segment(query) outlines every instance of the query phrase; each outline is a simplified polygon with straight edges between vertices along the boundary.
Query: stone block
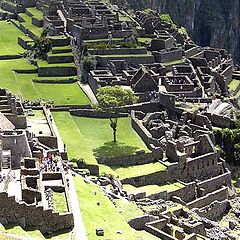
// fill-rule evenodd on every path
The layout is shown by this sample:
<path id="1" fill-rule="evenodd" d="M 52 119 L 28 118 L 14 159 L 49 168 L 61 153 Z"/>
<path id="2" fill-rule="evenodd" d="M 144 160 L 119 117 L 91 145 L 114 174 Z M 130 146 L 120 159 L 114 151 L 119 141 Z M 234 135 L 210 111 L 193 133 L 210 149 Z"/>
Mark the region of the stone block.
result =
<path id="1" fill-rule="evenodd" d="M 96 235 L 99 236 L 104 236 L 104 230 L 101 228 L 97 228 L 96 231 Z"/>

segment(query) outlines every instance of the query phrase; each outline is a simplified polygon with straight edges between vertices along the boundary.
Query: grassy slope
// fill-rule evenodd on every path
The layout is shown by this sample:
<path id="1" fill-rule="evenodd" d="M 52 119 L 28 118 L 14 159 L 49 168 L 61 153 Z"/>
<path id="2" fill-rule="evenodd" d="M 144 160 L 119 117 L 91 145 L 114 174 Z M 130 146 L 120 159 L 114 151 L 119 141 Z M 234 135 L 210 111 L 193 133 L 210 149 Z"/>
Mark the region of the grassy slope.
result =
<path id="1" fill-rule="evenodd" d="M 133 229 L 128 225 L 120 214 L 116 210 L 114 206 L 110 200 L 104 195 L 99 187 L 87 184 L 83 181 L 81 177 L 76 177 L 74 178 L 77 193 L 80 207 L 83 218 L 85 224 L 88 237 L 89 240 L 95 240 L 99 238 L 95 235 L 96 228 L 103 228 L 105 233 L 104 235 L 104 239 L 110 239 L 119 240 L 126 239 L 130 240 L 137 239 L 136 235 Z M 122 231 L 122 234 L 118 234 L 117 231 Z M 101 205 L 96 205 L 98 201 Z"/>
<path id="2" fill-rule="evenodd" d="M 135 193 L 146 192 L 147 195 L 149 195 L 161 192 L 166 191 L 170 192 L 173 191 L 180 189 L 185 186 L 180 183 L 174 183 L 172 184 L 168 184 L 160 186 L 156 185 L 149 185 L 141 187 L 138 187 L 138 188 L 131 185 L 124 185 L 124 189 L 130 193 L 137 194 Z"/>
<path id="3" fill-rule="evenodd" d="M 53 199 L 54 197 L 54 207 L 55 211 L 62 213 L 67 212 L 68 210 L 66 199 L 65 193 L 64 192 L 62 193 L 54 192 Z"/>
<path id="4" fill-rule="evenodd" d="M 15 55 L 19 53 L 23 53 L 24 51 L 24 49 L 17 43 L 18 37 L 19 36 L 24 36 L 24 34 L 17 28 L 11 23 L 6 21 L 0 21 L 0 27 L 1 31 L 0 38 L 0 55 Z"/>
<path id="5" fill-rule="evenodd" d="M 50 100 L 54 100 L 56 105 L 67 104 L 81 104 L 83 105 L 91 103 L 87 97 L 80 88 L 77 83 L 67 84 L 51 84 L 33 83 L 32 80 L 33 78 L 37 78 L 37 74 L 18 74 L 12 71 L 12 69 L 33 69 L 34 67 L 22 59 L 18 59 L 14 60 L 0 60 L 0 87 L 9 89 L 11 91 L 16 94 L 19 94 L 23 96 L 23 98 L 33 100 L 40 98 Z"/>
<path id="6" fill-rule="evenodd" d="M 53 115 L 62 137 L 67 146 L 68 151 L 70 158 L 84 158 L 87 162 L 92 163 L 96 163 L 95 158 L 93 154 L 113 156 L 131 153 L 138 149 L 143 149 L 148 150 L 147 148 L 140 138 L 134 131 L 131 127 L 130 120 L 127 118 L 123 118 L 119 119 L 117 137 L 120 145 L 114 146 L 112 142 L 113 137 L 111 128 L 109 126 L 109 119 L 99 119 L 78 117 L 72 116 L 66 112 L 54 112 Z"/>
<path id="7" fill-rule="evenodd" d="M 118 176 L 120 176 L 121 179 L 132 177 L 137 175 L 138 176 L 149 174 L 159 171 L 163 171 L 166 170 L 166 167 L 163 165 L 157 162 L 156 163 L 152 163 L 141 165 L 125 167 L 117 168 L 114 169 Z"/>
<path id="8" fill-rule="evenodd" d="M 240 83 L 240 80 L 233 79 L 228 86 L 230 91 L 232 92 L 236 90 Z"/>

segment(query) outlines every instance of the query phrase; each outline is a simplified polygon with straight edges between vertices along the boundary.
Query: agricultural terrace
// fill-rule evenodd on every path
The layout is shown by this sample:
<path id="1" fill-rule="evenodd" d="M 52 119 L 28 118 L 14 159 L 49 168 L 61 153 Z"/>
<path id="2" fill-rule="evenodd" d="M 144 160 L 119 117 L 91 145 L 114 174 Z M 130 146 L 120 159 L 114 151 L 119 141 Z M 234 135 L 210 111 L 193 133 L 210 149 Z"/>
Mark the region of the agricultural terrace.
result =
<path id="1" fill-rule="evenodd" d="M 87 164 L 97 164 L 95 157 L 98 156 L 103 156 L 110 157 L 127 155 L 132 154 L 137 150 L 143 149 L 141 150 L 149 151 L 148 149 L 141 139 L 133 129 L 130 122 L 130 118 L 121 118 L 119 119 L 117 135 L 117 143 L 113 142 L 112 130 L 109 125 L 109 119 L 102 119 L 79 117 L 70 115 L 68 112 L 53 112 L 53 116 L 56 124 L 60 132 L 60 134 L 67 148 L 69 159 L 76 159 L 83 158 Z M 159 169 L 163 170 L 166 168 L 156 164 L 147 164 L 142 166 L 135 166 L 127 168 L 119 168 L 119 173 L 114 167 L 115 174 L 124 176 L 133 174 L 134 175 L 149 171 L 153 172 Z M 114 172 L 108 167 L 104 166 L 100 166 L 101 172 L 107 172 L 109 173 Z"/>

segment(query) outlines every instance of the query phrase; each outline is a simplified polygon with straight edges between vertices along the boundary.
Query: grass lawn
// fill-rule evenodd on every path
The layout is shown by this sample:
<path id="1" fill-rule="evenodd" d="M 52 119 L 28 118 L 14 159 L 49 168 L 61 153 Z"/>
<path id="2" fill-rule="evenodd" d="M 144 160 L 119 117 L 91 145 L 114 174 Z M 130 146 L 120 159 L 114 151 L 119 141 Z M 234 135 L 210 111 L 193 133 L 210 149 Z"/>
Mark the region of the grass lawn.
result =
<path id="1" fill-rule="evenodd" d="M 40 99 L 41 98 L 47 100 L 54 100 L 55 105 L 69 105 L 73 104 L 80 105 L 86 105 L 90 104 L 90 101 L 83 91 L 81 89 L 78 84 L 79 83 L 60 84 L 56 84 L 38 83 L 33 83 L 36 92 Z"/>
<path id="2" fill-rule="evenodd" d="M 124 55 L 100 55 L 101 57 L 108 58 L 133 58 L 144 57 L 148 57 L 153 55 L 149 54 L 126 54 Z"/>
<path id="3" fill-rule="evenodd" d="M 127 223 L 124 219 L 116 210 L 113 204 L 103 193 L 101 189 L 97 186 L 92 185 L 85 183 L 81 177 L 76 176 L 74 179 L 78 198 L 79 204 L 83 218 L 89 240 L 94 240 L 98 239 L 95 233 L 97 228 L 104 228 L 104 239 L 109 239 L 120 240 L 127 239 L 129 240 L 138 239 L 134 230 Z M 117 234 L 118 230 L 122 232 L 122 234 Z"/>
<path id="4" fill-rule="evenodd" d="M 143 211 L 137 207 L 137 205 L 133 202 L 125 201 L 117 199 L 114 200 L 116 209 L 122 216 L 126 221 L 128 221 L 132 218 L 144 215 Z M 138 240 L 155 240 L 160 239 L 145 231 L 135 231 Z"/>
<path id="5" fill-rule="evenodd" d="M 152 38 L 138 38 L 138 41 L 141 43 L 151 42 Z"/>
<path id="6" fill-rule="evenodd" d="M 25 239 L 44 240 L 44 239 L 61 240 L 68 240 L 70 236 L 70 233 L 59 233 L 59 235 L 53 236 L 47 236 L 47 238 L 44 237 L 39 230 L 35 229 L 30 229 L 30 228 L 26 230 L 21 228 L 20 226 L 11 226 L 5 227 L 1 225 L 0 226 L 0 239 L 4 240 L 7 239 L 5 240 L 15 239 L 10 237 L 11 236 L 15 237 L 14 236 L 18 239 L 19 237 L 23 237 Z M 6 237 L 5 239 L 5 233 L 7 237 L 8 235 L 9 237 L 10 238 Z"/>
<path id="7" fill-rule="evenodd" d="M 147 196 L 153 194 L 161 192 L 166 191 L 170 192 L 175 191 L 184 187 L 184 185 L 180 183 L 176 182 L 177 183 L 162 185 L 163 186 L 155 185 L 148 185 L 141 187 L 135 187 L 131 185 L 128 184 L 124 185 L 124 189 L 130 193 L 137 194 L 135 193 L 146 192 L 146 193 Z"/>
<path id="8" fill-rule="evenodd" d="M 230 91 L 233 92 L 236 90 L 240 83 L 240 80 L 233 79 L 228 86 Z"/>
<path id="9" fill-rule="evenodd" d="M 184 64 L 184 61 L 182 59 L 178 60 L 169 62 L 162 63 L 163 65 L 168 66 L 177 65 Z"/>
<path id="10" fill-rule="evenodd" d="M 31 13 L 33 16 L 39 20 L 42 20 L 43 18 L 43 13 L 37 9 L 35 8 L 27 8 L 27 11 Z"/>
<path id="11" fill-rule="evenodd" d="M 128 178 L 136 176 L 140 176 L 144 175 L 149 174 L 160 171 L 165 171 L 166 169 L 167 168 L 163 165 L 157 162 L 156 163 L 152 163 L 141 165 L 132 166 L 126 167 L 114 168 L 114 170 L 116 173 L 120 178 L 121 179 Z"/>
<path id="12" fill-rule="evenodd" d="M 42 27 L 38 27 L 32 24 L 32 17 L 29 16 L 25 13 L 20 13 L 19 15 L 25 22 L 20 23 L 26 28 L 32 32 L 35 36 L 40 36 L 43 30 L 43 28 Z"/>
<path id="13" fill-rule="evenodd" d="M 38 78 L 38 74 L 18 74 L 11 70 L 14 69 L 32 69 L 37 68 L 28 63 L 25 59 L 16 59 L 12 60 L 0 60 L 0 87 L 5 88 L 9 90 L 15 94 L 21 95 L 24 99 L 35 100 L 39 98 L 49 100 L 54 100 L 55 104 L 59 105 L 66 104 L 77 104 L 81 105 L 90 104 L 90 101 L 84 93 L 80 88 L 77 83 L 65 84 L 53 84 L 33 83 L 31 79 Z"/>
<path id="14" fill-rule="evenodd" d="M 95 156 L 107 156 L 111 157 L 116 156 L 120 156 L 126 154 L 133 154 L 136 150 L 141 149 L 148 151 L 147 147 L 145 145 L 137 134 L 132 128 L 129 118 L 120 118 L 118 123 L 118 127 L 117 138 L 118 142 L 116 144 L 112 142 L 113 138 L 112 130 L 109 125 L 109 119 L 101 119 L 80 117 L 72 116 L 67 112 L 53 112 L 54 118 L 63 140 L 67 147 L 69 158 L 83 158 L 87 163 L 91 163 L 96 164 Z"/>
<path id="15" fill-rule="evenodd" d="M 68 208 L 66 200 L 66 197 L 64 192 L 62 193 L 54 192 L 53 196 L 54 202 L 54 207 L 55 211 L 62 213 L 67 212 L 68 212 Z"/>
<path id="16" fill-rule="evenodd" d="M 56 63 L 50 64 L 46 61 L 41 60 L 37 61 L 37 63 L 38 67 L 75 67 L 75 64 L 73 63 Z M 57 54 L 53 54 L 56 55 L 57 57 Z M 67 54 L 69 55 L 68 52 Z"/>
<path id="17" fill-rule="evenodd" d="M 18 36 L 25 36 L 19 29 L 10 22 L 4 21 L 0 21 L 0 27 L 1 31 L 0 38 L 0 55 L 15 55 L 19 53 L 23 53 L 24 51 L 24 49 L 17 43 L 18 39 Z"/>

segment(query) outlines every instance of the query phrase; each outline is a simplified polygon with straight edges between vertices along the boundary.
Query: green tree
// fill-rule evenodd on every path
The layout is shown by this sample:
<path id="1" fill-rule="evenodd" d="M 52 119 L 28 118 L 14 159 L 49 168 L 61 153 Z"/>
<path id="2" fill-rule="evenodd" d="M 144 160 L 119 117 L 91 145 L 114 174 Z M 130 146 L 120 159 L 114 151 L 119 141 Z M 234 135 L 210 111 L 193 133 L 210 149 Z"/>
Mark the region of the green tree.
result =
<path id="1" fill-rule="evenodd" d="M 112 128 L 113 132 L 113 141 L 115 142 L 117 141 L 116 137 L 118 120 L 120 107 L 131 104 L 136 103 L 138 99 L 138 97 L 134 96 L 133 92 L 130 90 L 126 90 L 119 86 L 107 86 L 105 87 L 99 88 L 97 94 L 98 104 L 97 109 L 104 111 L 109 113 L 110 127 Z"/>
<path id="2" fill-rule="evenodd" d="M 51 49 L 51 43 L 50 39 L 47 38 L 47 30 L 44 30 L 38 38 L 37 36 L 32 47 L 24 53 L 24 57 L 26 57 L 31 64 L 36 65 L 38 59 L 46 60 L 47 56 L 47 54 Z"/>

